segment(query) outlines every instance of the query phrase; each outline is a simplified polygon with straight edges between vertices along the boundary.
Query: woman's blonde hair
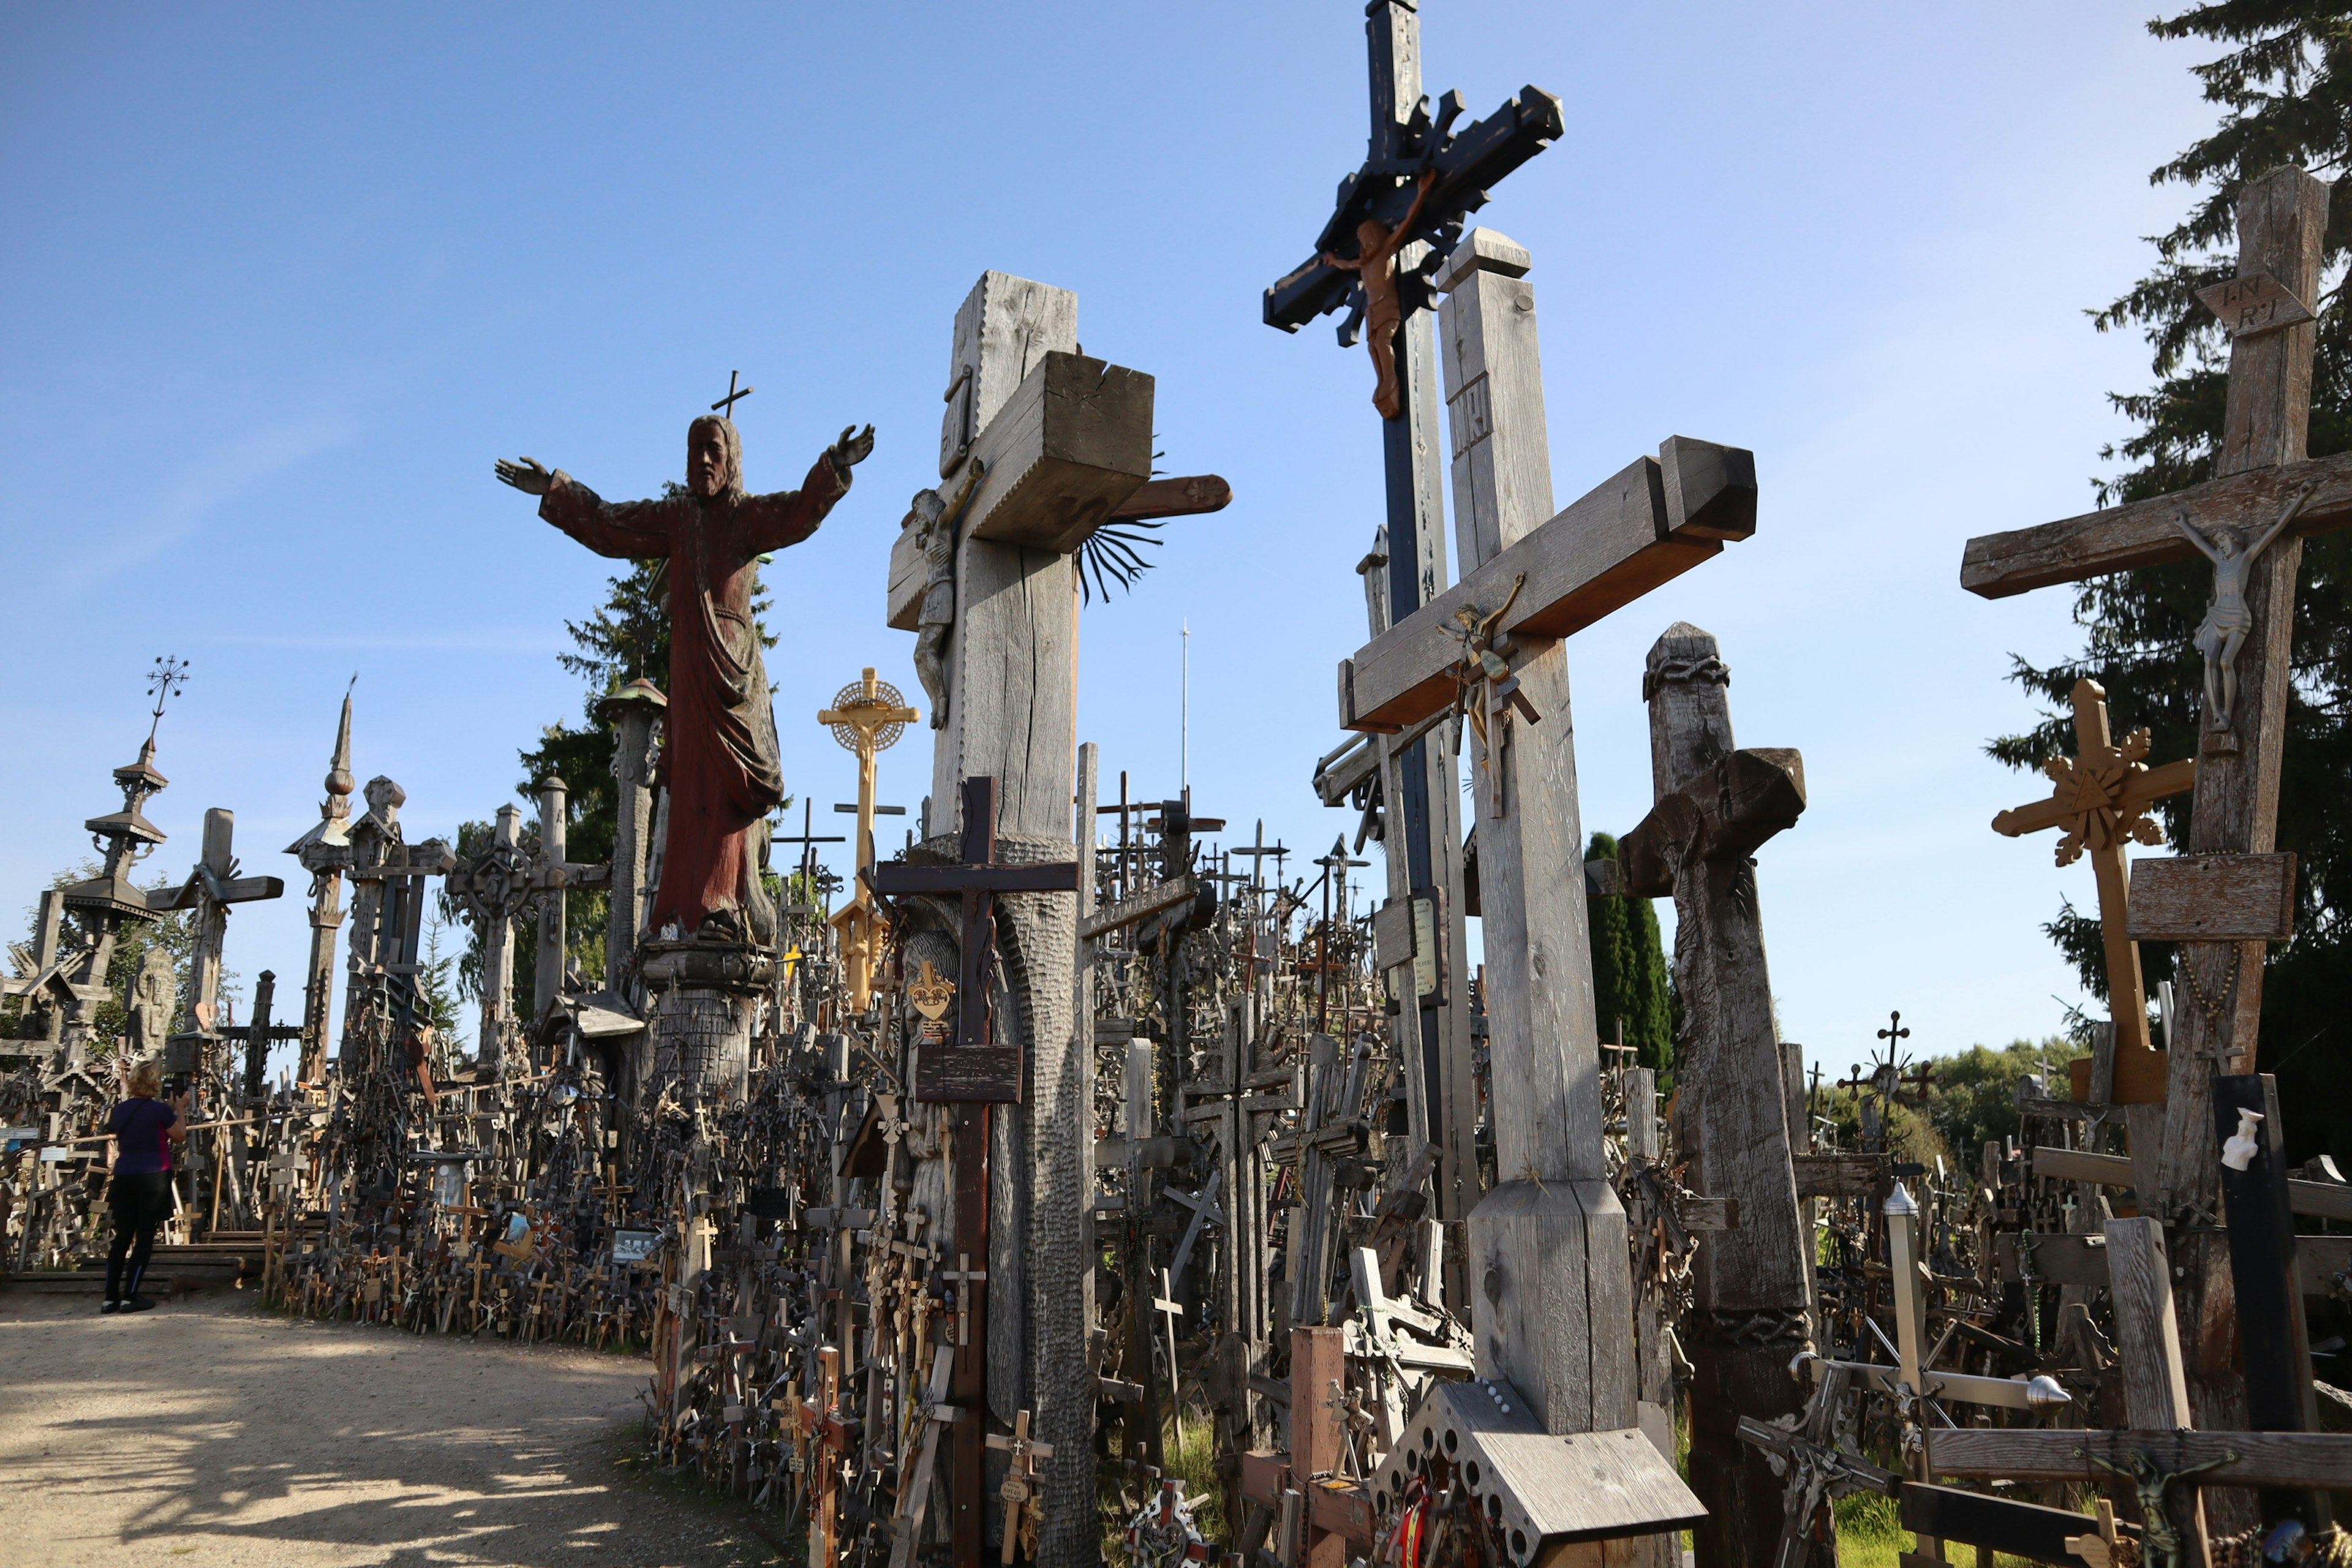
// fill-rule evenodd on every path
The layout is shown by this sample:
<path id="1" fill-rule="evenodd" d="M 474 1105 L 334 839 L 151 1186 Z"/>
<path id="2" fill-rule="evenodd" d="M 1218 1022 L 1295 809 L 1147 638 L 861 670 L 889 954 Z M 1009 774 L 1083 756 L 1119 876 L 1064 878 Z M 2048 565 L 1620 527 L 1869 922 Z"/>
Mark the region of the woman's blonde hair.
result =
<path id="1" fill-rule="evenodd" d="M 162 1089 L 163 1074 L 160 1064 L 152 1059 L 141 1061 L 132 1067 L 128 1077 L 128 1084 L 132 1096 L 152 1098 L 159 1094 Z"/>

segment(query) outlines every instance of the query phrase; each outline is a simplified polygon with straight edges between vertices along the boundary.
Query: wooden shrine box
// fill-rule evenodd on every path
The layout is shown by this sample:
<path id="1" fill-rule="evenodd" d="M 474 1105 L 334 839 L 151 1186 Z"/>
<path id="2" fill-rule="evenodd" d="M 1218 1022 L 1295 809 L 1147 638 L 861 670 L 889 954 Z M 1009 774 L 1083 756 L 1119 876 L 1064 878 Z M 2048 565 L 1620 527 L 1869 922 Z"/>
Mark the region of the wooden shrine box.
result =
<path id="1" fill-rule="evenodd" d="M 1074 353 L 1050 350 L 971 440 L 971 454 L 988 468 L 970 503 L 961 531 L 970 537 L 1070 554 L 1095 531 L 1150 477 L 1155 382 L 1146 374 Z M 906 527 L 892 546 L 887 623 L 897 629 L 916 630 L 928 575 L 913 527 Z"/>
<path id="2" fill-rule="evenodd" d="M 1706 1518 L 1706 1510 L 1650 1439 L 1637 1428 L 1562 1435 L 1546 1433 L 1512 1386 L 1496 1380 L 1435 1384 L 1372 1480 L 1375 1510 L 1385 1512 L 1403 1492 L 1410 1479 L 1441 1458 L 1451 1465 L 1491 1521 L 1509 1563 L 1520 1565 L 1602 1562 L 1601 1542 L 1678 1531 Z"/>

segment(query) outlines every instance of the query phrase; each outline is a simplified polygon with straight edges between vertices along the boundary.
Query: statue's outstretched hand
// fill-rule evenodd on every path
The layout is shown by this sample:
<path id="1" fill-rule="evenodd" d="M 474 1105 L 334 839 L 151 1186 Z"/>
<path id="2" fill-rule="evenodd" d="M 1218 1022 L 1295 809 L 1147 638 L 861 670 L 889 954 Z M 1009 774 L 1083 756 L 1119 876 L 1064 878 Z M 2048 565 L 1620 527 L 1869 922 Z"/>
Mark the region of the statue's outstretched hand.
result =
<path id="1" fill-rule="evenodd" d="M 874 426 L 869 424 L 861 430 L 855 426 L 845 427 L 837 441 L 826 452 L 835 469 L 845 478 L 850 468 L 871 455 L 875 443 Z"/>
<path id="2" fill-rule="evenodd" d="M 503 482 L 530 495 L 543 496 L 551 490 L 553 474 L 535 458 L 525 457 L 517 461 L 498 459 L 495 468 L 497 478 Z"/>

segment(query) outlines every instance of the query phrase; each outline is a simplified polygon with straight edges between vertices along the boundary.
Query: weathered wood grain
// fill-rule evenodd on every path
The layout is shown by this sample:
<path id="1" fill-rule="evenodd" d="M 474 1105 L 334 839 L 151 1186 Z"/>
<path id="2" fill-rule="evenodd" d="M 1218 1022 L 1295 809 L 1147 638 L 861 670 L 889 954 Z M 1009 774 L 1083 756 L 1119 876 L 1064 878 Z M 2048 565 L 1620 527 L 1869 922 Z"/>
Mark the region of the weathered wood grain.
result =
<path id="1" fill-rule="evenodd" d="M 988 468 L 971 501 L 963 531 L 971 538 L 1069 553 L 1150 479 L 1154 382 L 1149 374 L 1071 353 L 1048 351 L 982 429 L 973 443 L 972 456 Z"/>
<path id="2" fill-rule="evenodd" d="M 1667 444 L 1676 467 L 1679 512 L 1669 510 L 1665 468 L 1659 458 L 1639 458 L 1435 597 L 1419 613 L 1377 637 L 1341 667 L 1341 727 L 1359 730 L 1401 729 L 1451 700 L 1459 653 L 1454 612 L 1473 608 L 1483 616 L 1502 609 L 1520 572 L 1528 576 L 1498 629 L 1525 639 L 1565 638 L 1721 551 L 1725 530 L 1754 515 L 1753 454 L 1685 438 Z"/>
<path id="3" fill-rule="evenodd" d="M 1797 1191 L 1801 1197 L 1864 1198 L 1870 1196 L 1890 1178 L 1891 1167 L 1888 1156 L 1873 1153 L 1801 1153 L 1791 1157 Z"/>
<path id="4" fill-rule="evenodd" d="M 2106 1221 L 2108 1279 L 2126 1418 L 2138 1429 L 2188 1428 L 2192 1423 L 2188 1384 L 2173 1311 L 2172 1281 L 2163 1226 L 2154 1218 L 2118 1218 Z"/>
<path id="5" fill-rule="evenodd" d="M 1903 1527 L 1917 1533 L 2073 1568 L 2080 1568 L 2080 1560 L 2068 1552 L 2066 1539 L 2097 1532 L 2095 1518 L 2064 1510 L 1919 1482 L 1905 1483 L 1899 1499 Z M 2137 1529 L 2126 1526 L 2134 1537 Z"/>
<path id="6" fill-rule="evenodd" d="M 2197 1486 L 2340 1486 L 2352 1472 L 2352 1434 L 2294 1434 L 2141 1429 L 2121 1430 L 1960 1429 L 1937 1431 L 1930 1447 L 1930 1468 L 1937 1476 L 2041 1481 L 2077 1481 L 2102 1486 L 2114 1478 L 2085 1457 L 2085 1451 L 2120 1466 L 2136 1451 L 2145 1453 L 2168 1473 L 2236 1457 L 2192 1479 Z"/>
<path id="7" fill-rule="evenodd" d="M 1965 547 L 1960 579 L 1962 588 L 1986 598 L 1998 598 L 2128 570 L 2197 558 L 2196 552 L 2175 524 L 2185 512 L 2202 531 L 2226 525 L 2260 531 L 2273 521 L 2289 499 L 2308 481 L 2318 487 L 2288 531 L 2293 539 L 2352 528 L 2352 452 L 2283 468 L 2242 472 L 2175 492 L 2029 528 L 1970 539 Z"/>
<path id="8" fill-rule="evenodd" d="M 2286 941 L 2293 935 L 2296 857 L 2292 853 L 2141 858 L 2132 865 L 2128 931 L 2133 940 L 2179 942 Z"/>

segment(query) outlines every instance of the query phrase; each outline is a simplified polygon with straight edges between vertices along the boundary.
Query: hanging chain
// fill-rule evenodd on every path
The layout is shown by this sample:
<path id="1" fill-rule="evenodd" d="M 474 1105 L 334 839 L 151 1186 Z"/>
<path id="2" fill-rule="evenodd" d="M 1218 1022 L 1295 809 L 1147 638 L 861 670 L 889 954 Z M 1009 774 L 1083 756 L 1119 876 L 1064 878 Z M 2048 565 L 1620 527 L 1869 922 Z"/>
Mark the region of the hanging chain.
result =
<path id="1" fill-rule="evenodd" d="M 2231 994 L 2242 957 L 2242 945 L 2231 943 L 2230 964 L 2218 996 L 2207 994 L 2198 983 L 2192 964 L 2186 952 L 2182 952 L 2176 968 L 2184 982 L 2192 1002 L 2205 1016 L 2217 1035 L 2221 1032 L 2225 1005 Z"/>

